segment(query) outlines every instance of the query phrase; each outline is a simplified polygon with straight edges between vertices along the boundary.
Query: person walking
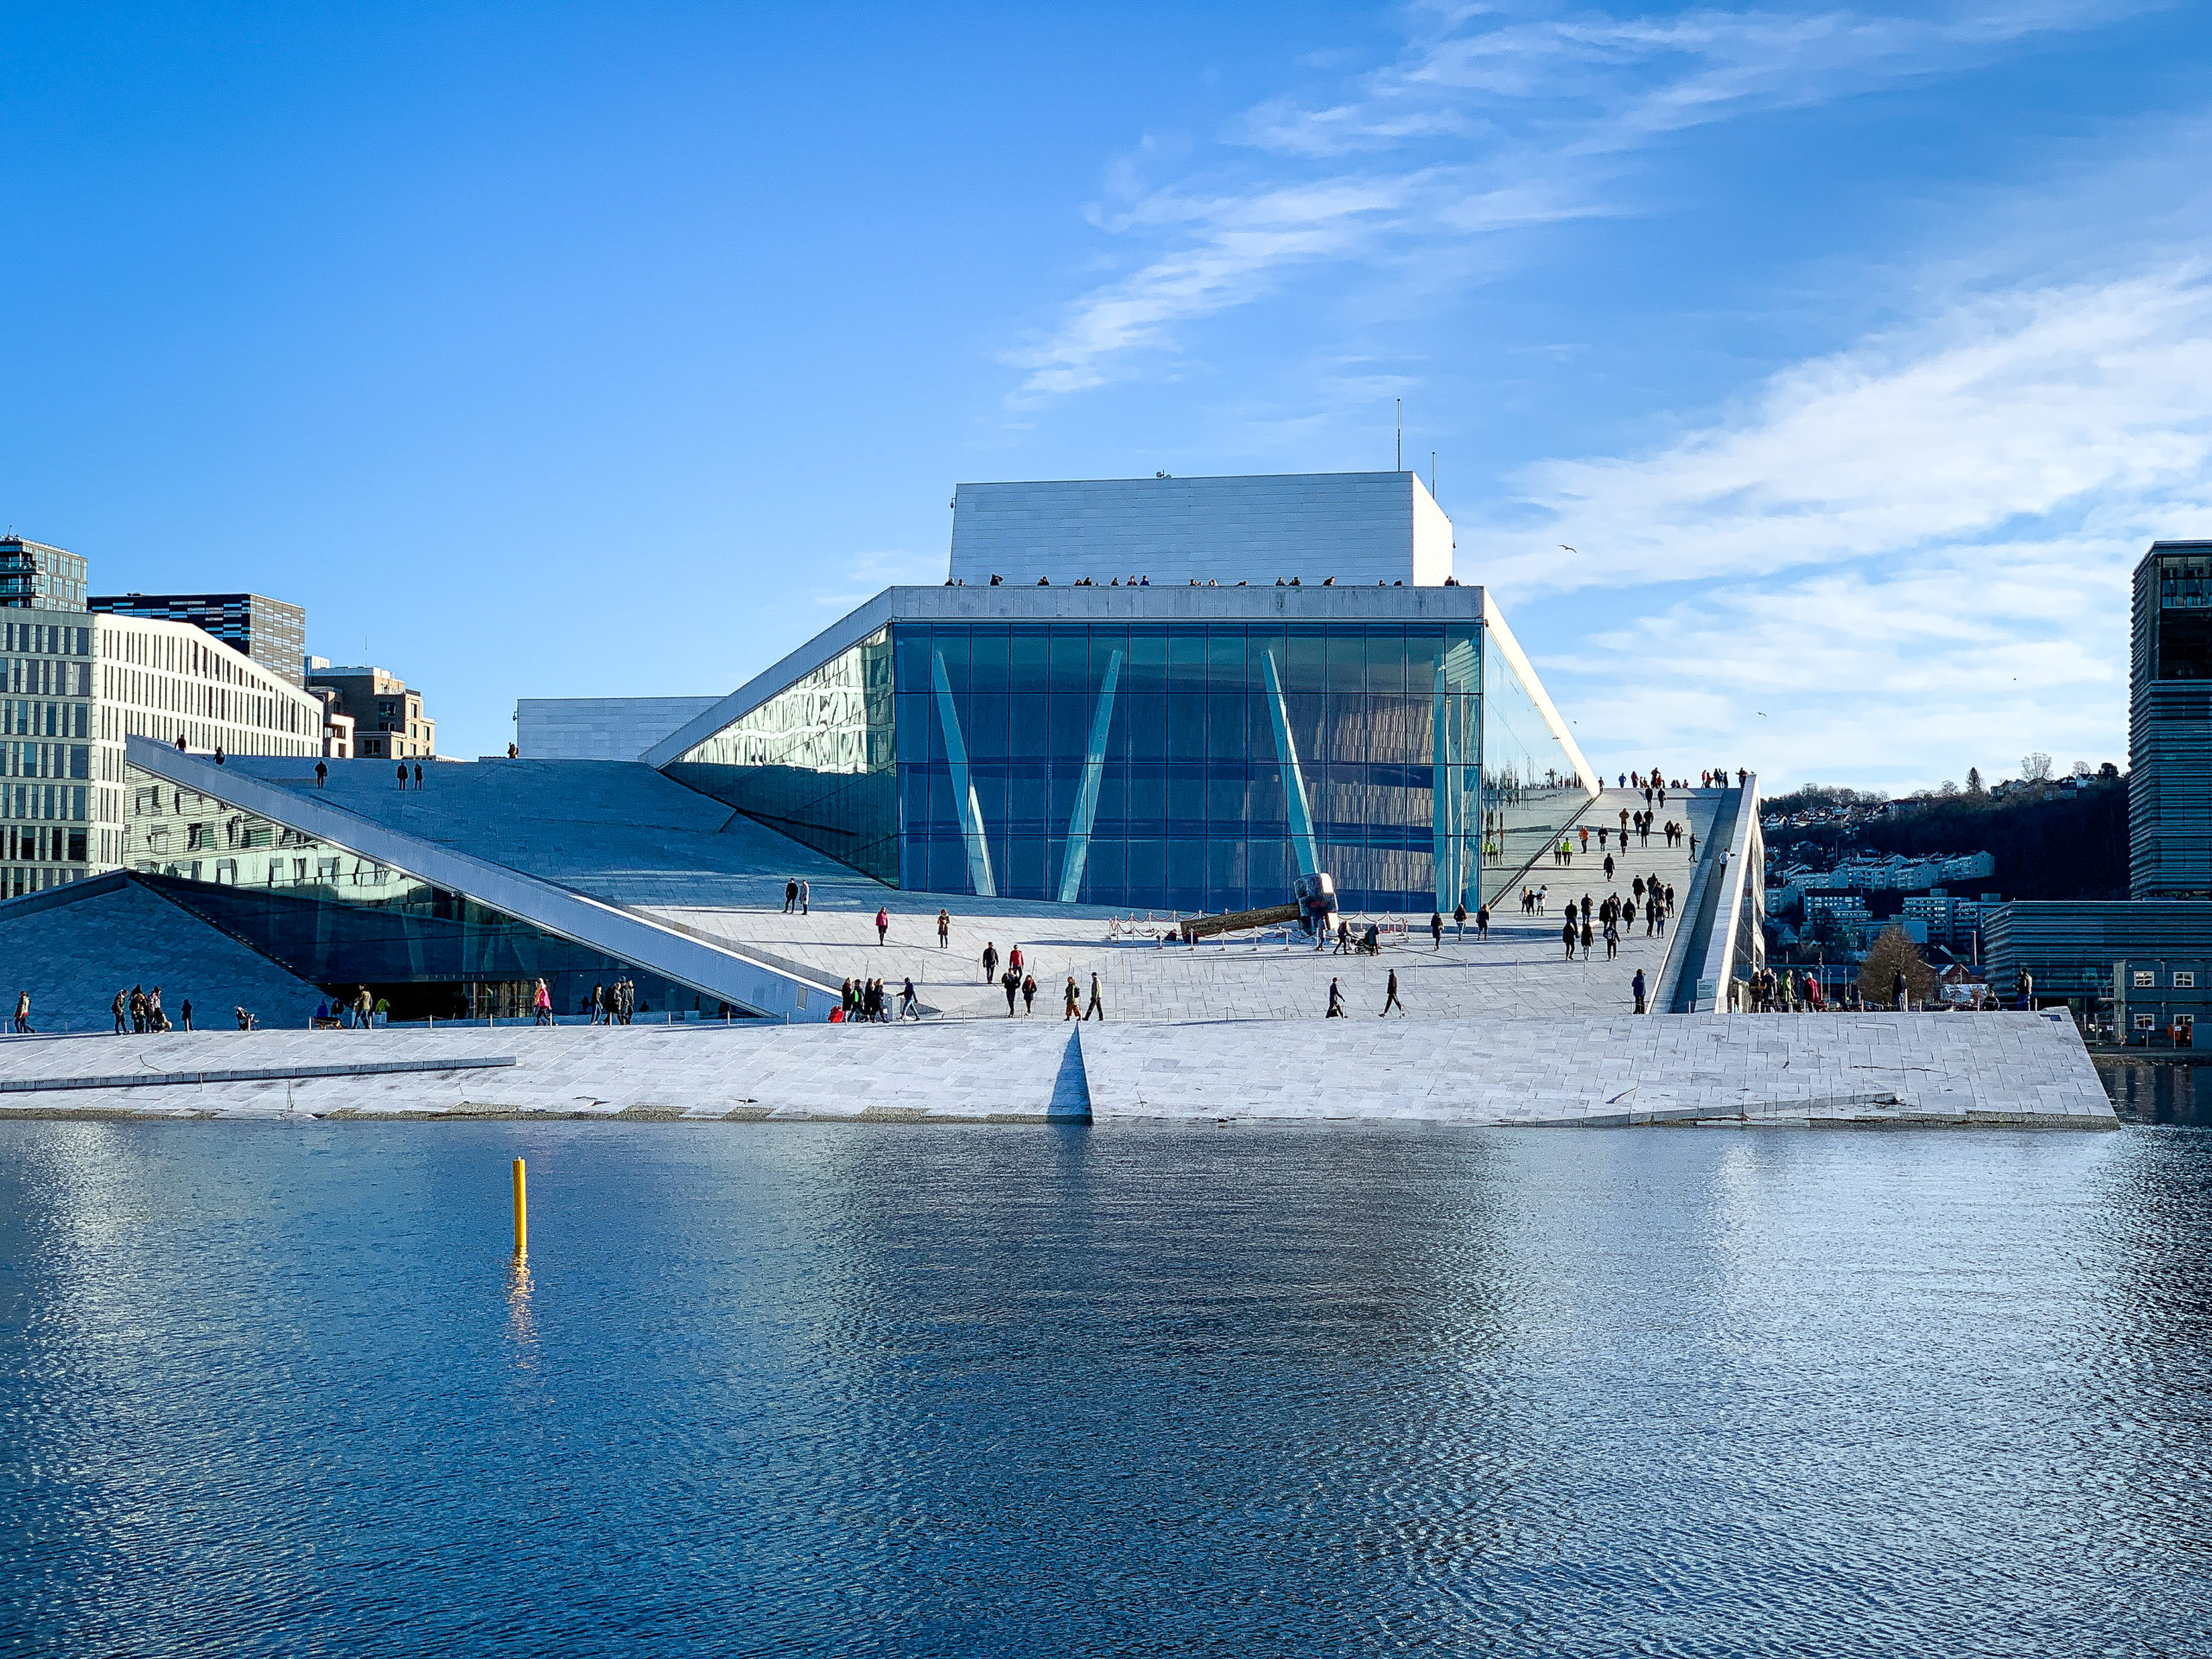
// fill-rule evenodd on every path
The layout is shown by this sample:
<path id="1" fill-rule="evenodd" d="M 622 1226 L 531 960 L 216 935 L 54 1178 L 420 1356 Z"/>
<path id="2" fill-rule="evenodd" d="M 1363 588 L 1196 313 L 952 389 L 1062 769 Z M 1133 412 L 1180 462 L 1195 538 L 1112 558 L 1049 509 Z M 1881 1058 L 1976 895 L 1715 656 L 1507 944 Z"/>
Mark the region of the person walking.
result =
<path id="1" fill-rule="evenodd" d="M 1605 925 L 1603 936 L 1606 950 L 1606 960 L 1611 961 L 1617 959 L 1620 938 L 1617 925 L 1610 918 Z"/>
<path id="2" fill-rule="evenodd" d="M 1010 968 L 1000 976 L 1000 982 L 1005 994 L 1007 1003 L 1007 1014 L 1009 1018 L 1014 1016 L 1020 984 L 1020 976 Z"/>
<path id="3" fill-rule="evenodd" d="M 1018 974 L 1024 972 L 1026 969 L 1025 957 L 1018 943 L 1010 948 L 1007 960 L 1008 967 Z"/>
<path id="4" fill-rule="evenodd" d="M 1103 1024 L 1105 1018 L 1099 976 L 1094 970 L 1090 976 L 1090 998 L 1084 1017 L 1086 1021 L 1095 1014 Z"/>
<path id="5" fill-rule="evenodd" d="M 1329 988 L 1327 1009 L 1324 1018 L 1341 1018 L 1347 1017 L 1344 996 L 1338 979 L 1332 976 Z"/>
<path id="6" fill-rule="evenodd" d="M 118 990 L 111 1005 L 115 1034 L 124 1034 L 128 1032 L 129 994 L 128 990 Z"/>
<path id="7" fill-rule="evenodd" d="M 328 769 L 325 761 L 318 760 L 315 770 L 319 789 L 325 788 Z"/>
<path id="8" fill-rule="evenodd" d="M 1384 1007 L 1378 1017 L 1387 1018 L 1388 1012 L 1395 1006 L 1402 1017 L 1405 1017 L 1405 1007 L 1400 1000 L 1398 978 L 1394 968 L 1388 975 L 1386 988 L 1386 1000 Z"/>
<path id="9" fill-rule="evenodd" d="M 1586 962 L 1589 959 L 1594 939 L 1592 925 L 1586 911 L 1580 928 L 1579 936 L 1582 960 Z"/>
<path id="10" fill-rule="evenodd" d="M 190 998 L 181 999 L 180 1007 L 181 1028 L 183 1032 L 189 1033 L 194 1030 L 193 1017 L 193 1007 Z"/>
<path id="11" fill-rule="evenodd" d="M 908 1019 L 919 1020 L 917 993 L 912 978 L 910 975 L 904 979 L 900 998 L 899 1016 L 901 1020 Z"/>
<path id="12" fill-rule="evenodd" d="M 407 778 L 407 766 L 402 762 L 397 768 L 397 786 L 403 791 L 406 788 Z"/>
<path id="13" fill-rule="evenodd" d="M 948 948 L 949 943 L 950 922 L 949 912 L 941 907 L 937 921 L 937 931 L 940 950 Z"/>
<path id="14" fill-rule="evenodd" d="M 25 990 L 19 993 L 13 1021 L 13 1029 L 16 1034 L 35 1034 L 30 1021 L 31 1001 L 29 993 Z"/>
<path id="15" fill-rule="evenodd" d="M 1430 925 L 1433 939 L 1433 952 L 1440 952 L 1441 939 L 1443 930 L 1443 918 L 1440 912 L 1433 911 Z"/>
<path id="16" fill-rule="evenodd" d="M 1574 957 L 1578 931 L 1574 919 L 1571 917 L 1562 924 L 1561 936 L 1564 946 L 1564 956 L 1566 960 L 1572 961 Z"/>
<path id="17" fill-rule="evenodd" d="M 889 924 L 887 907 L 880 906 L 875 919 L 875 925 L 880 947 L 886 943 Z"/>
<path id="18" fill-rule="evenodd" d="M 1069 1020 L 1081 1020 L 1079 992 L 1077 981 L 1073 975 L 1070 974 L 1066 979 L 1064 989 L 1065 1009 L 1064 1023 Z"/>
<path id="19" fill-rule="evenodd" d="M 1491 915 L 1485 906 L 1479 906 L 1475 914 L 1478 943 L 1487 941 Z"/>
<path id="20" fill-rule="evenodd" d="M 605 1012 L 605 988 L 603 983 L 595 982 L 592 988 L 588 1008 L 588 1019 L 590 1026 L 596 1027 L 603 1022 Z"/>
<path id="21" fill-rule="evenodd" d="M 785 892 L 784 913 L 793 913 L 797 907 L 798 890 L 797 879 L 787 879 Z"/>
<path id="22" fill-rule="evenodd" d="M 989 982 L 996 978 L 998 964 L 1000 958 L 994 942 L 987 941 L 982 957 L 982 976 L 985 982 Z"/>
<path id="23" fill-rule="evenodd" d="M 1340 955 L 1351 953 L 1351 935 L 1348 921 L 1341 918 L 1336 931 L 1336 944 L 1333 954 Z"/>
<path id="24" fill-rule="evenodd" d="M 1033 1015 L 1033 1003 L 1039 988 L 1033 975 L 1024 974 L 1020 987 L 1023 1001 L 1023 1014 L 1025 1018 Z"/>
<path id="25" fill-rule="evenodd" d="M 554 1024 L 549 985 L 543 976 L 537 978 L 533 997 L 533 1026 L 549 1026 Z"/>
<path id="26" fill-rule="evenodd" d="M 1643 969 L 1638 967 L 1634 976 L 1631 987 L 1634 1001 L 1634 1014 L 1645 1014 L 1647 991 L 1645 976 Z"/>
<path id="27" fill-rule="evenodd" d="M 357 1027 L 365 1030 L 372 1027 L 372 997 L 367 988 L 364 985 L 359 990 L 354 1005 Z"/>
<path id="28" fill-rule="evenodd" d="M 803 917 L 810 913 L 810 882 L 803 878 L 798 884 L 799 912 Z"/>
<path id="29" fill-rule="evenodd" d="M 1909 990 L 1906 978 L 1901 969 L 1893 972 L 1891 991 L 1895 1011 L 1908 1011 Z"/>
<path id="30" fill-rule="evenodd" d="M 1605 856 L 1603 862 L 1603 868 L 1605 880 L 1610 883 L 1615 877 L 1615 861 L 1612 856 L 1609 854 Z"/>
<path id="31" fill-rule="evenodd" d="M 1464 944 L 1468 912 L 1462 899 L 1455 907 L 1454 917 L 1456 930 L 1455 943 Z"/>

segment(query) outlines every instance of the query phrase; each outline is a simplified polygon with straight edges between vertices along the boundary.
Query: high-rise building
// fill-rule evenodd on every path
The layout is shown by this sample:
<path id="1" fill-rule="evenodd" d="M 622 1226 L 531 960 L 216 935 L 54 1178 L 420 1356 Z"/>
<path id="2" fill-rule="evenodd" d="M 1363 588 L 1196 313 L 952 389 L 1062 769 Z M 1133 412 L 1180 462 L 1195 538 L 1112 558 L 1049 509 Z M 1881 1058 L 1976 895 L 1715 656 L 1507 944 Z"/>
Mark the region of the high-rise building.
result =
<path id="1" fill-rule="evenodd" d="M 2212 540 L 2154 543 L 2134 572 L 2130 707 L 2130 891 L 2135 899 L 2212 896 Z"/>
<path id="2" fill-rule="evenodd" d="M 0 539 L 0 607 L 83 610 L 86 605 L 86 562 L 83 557 L 56 547 L 34 542 L 11 533 Z"/>
<path id="3" fill-rule="evenodd" d="M 309 693 L 319 696 L 334 728 L 338 717 L 351 718 L 353 758 L 420 760 L 435 756 L 435 721 L 424 715 L 422 694 L 378 666 L 331 666 L 320 658 L 308 660 L 307 678 Z"/>
<path id="4" fill-rule="evenodd" d="M 321 748 L 321 709 L 306 694 L 235 649 L 189 624 L 125 614 L 96 616 L 86 608 L 84 558 L 57 548 L 11 537 L 0 540 L 0 898 L 40 891 L 121 866 L 125 852 L 124 749 L 132 734 L 227 755 L 316 754 Z"/>
<path id="5" fill-rule="evenodd" d="M 88 603 L 92 611 L 168 620 L 199 626 L 296 687 L 304 689 L 305 614 L 302 607 L 251 593 L 197 594 L 133 594 L 92 596 Z"/>

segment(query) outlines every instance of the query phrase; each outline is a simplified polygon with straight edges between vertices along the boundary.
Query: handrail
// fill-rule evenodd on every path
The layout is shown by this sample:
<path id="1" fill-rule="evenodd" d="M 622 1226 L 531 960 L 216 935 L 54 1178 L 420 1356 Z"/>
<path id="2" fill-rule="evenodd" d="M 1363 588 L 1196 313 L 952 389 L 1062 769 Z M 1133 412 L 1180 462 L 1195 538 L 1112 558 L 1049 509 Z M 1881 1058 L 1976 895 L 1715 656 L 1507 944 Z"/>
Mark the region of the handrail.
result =
<path id="1" fill-rule="evenodd" d="M 1759 832 L 1757 776 L 1750 773 L 1738 792 L 1736 820 L 1727 857 L 1722 869 L 1722 887 L 1700 974 L 1694 987 L 1694 1007 L 1711 1010 L 1722 1007 L 1727 984 L 1734 976 L 1738 938 L 1747 882 L 1753 878 L 1751 853 Z M 1764 880 L 1763 869 L 1757 877 Z"/>

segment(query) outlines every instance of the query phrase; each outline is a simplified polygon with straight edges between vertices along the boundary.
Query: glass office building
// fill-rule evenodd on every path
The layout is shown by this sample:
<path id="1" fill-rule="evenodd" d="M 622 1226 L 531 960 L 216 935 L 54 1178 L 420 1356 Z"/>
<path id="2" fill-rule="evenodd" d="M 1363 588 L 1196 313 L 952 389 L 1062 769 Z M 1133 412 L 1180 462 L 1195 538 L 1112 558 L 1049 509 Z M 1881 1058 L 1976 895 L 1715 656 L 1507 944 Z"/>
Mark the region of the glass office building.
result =
<path id="1" fill-rule="evenodd" d="M 1156 910 L 1231 911 L 1285 903 L 1298 875 L 1326 871 L 1347 909 L 1422 913 L 1497 898 L 1593 798 L 1590 777 L 1503 620 L 1478 588 L 1103 588 L 892 589 L 886 621 L 664 763 L 666 772 L 869 874 L 911 890 Z"/>

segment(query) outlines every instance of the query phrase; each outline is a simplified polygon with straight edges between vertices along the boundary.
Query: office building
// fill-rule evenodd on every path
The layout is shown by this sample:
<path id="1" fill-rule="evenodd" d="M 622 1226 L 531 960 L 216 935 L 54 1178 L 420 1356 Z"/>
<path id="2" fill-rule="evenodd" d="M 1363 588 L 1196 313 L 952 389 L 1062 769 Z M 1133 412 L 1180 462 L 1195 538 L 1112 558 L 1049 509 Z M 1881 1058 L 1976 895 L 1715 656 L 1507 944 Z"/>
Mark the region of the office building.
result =
<path id="1" fill-rule="evenodd" d="M 0 539 L 0 607 L 82 612 L 86 604 L 86 559 L 62 549 L 10 534 Z"/>
<path id="2" fill-rule="evenodd" d="M 295 686 L 304 690 L 305 617 L 303 607 L 259 594 L 242 593 L 210 594 L 128 594 L 92 596 L 88 604 L 93 612 L 141 616 L 191 624 L 213 635 Z"/>
<path id="3" fill-rule="evenodd" d="M 0 897 L 39 892 L 122 866 L 127 857 L 124 750 L 133 735 L 232 756 L 308 754 L 320 749 L 320 712 L 297 687 L 189 624 L 128 615 L 96 615 L 85 607 L 85 560 L 58 548 L 11 537 L 0 543 Z"/>
<path id="4" fill-rule="evenodd" d="M 419 760 L 435 757 L 435 722 L 424 714 L 422 696 L 379 666 L 333 667 L 319 658 L 308 661 L 308 688 L 311 693 L 328 693 L 321 700 L 327 715 L 352 721 L 350 738 L 354 759 Z"/>
<path id="5" fill-rule="evenodd" d="M 2131 897 L 2139 899 L 2212 896 L 2212 541 L 2156 542 L 2134 572 L 2131 666 L 2129 817 Z"/>

